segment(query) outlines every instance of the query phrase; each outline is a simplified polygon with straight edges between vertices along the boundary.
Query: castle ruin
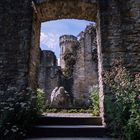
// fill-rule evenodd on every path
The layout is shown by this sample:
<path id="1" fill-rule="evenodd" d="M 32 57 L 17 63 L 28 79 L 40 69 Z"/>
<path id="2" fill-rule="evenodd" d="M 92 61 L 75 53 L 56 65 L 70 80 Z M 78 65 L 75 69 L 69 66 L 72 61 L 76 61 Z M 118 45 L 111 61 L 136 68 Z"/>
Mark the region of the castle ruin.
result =
<path id="1" fill-rule="evenodd" d="M 57 60 L 55 55 L 54 52 L 46 50 L 42 50 L 44 51 L 41 51 L 41 56 L 39 72 L 39 77 L 38 79 L 39 87 L 44 90 L 46 99 L 46 104 L 50 104 L 51 93 L 55 87 L 59 86 L 61 81 L 61 77 L 60 79 L 61 73 L 61 69 L 58 65 L 57 67 Z"/>
<path id="2" fill-rule="evenodd" d="M 39 83 L 39 87 L 43 89 L 44 89 L 46 97 L 48 103 L 50 103 L 51 94 L 53 90 L 57 87 L 63 86 L 70 96 L 71 100 L 71 107 L 89 107 L 90 105 L 90 94 L 92 91 L 94 87 L 98 85 L 98 79 L 97 60 L 97 56 L 96 37 L 96 33 L 95 26 L 91 25 L 90 25 L 86 27 L 85 31 L 82 31 L 79 35 L 80 37 L 79 41 L 76 36 L 70 35 L 64 35 L 60 37 L 60 49 L 61 47 L 60 56 L 60 67 L 56 65 L 56 58 L 53 52 L 47 51 L 42 51 L 40 68 Z"/>
<path id="3" fill-rule="evenodd" d="M 72 88 L 74 99 L 75 104 L 79 106 L 89 106 L 90 104 L 90 94 L 92 91 L 94 87 L 98 85 L 98 79 L 97 60 L 97 56 L 96 35 L 96 31 L 94 26 L 92 25 L 90 25 L 86 27 L 85 31 L 80 33 L 79 45 L 77 49 L 76 62 L 74 66 L 73 75 L 73 86 Z M 96 57 L 96 59 L 93 58 Z"/>
<path id="4" fill-rule="evenodd" d="M 40 52 L 39 48 L 40 32 L 40 27 L 42 22 L 53 20 L 64 19 L 82 19 L 96 22 L 97 38 L 98 69 L 99 77 L 99 84 L 100 116 L 102 117 L 102 121 L 108 126 L 108 112 L 106 106 L 107 99 L 111 100 L 111 94 L 106 87 L 104 83 L 104 76 L 103 72 L 107 72 L 109 70 L 114 66 L 114 62 L 119 59 L 124 67 L 132 74 L 136 74 L 140 72 L 140 32 L 140 5 L 140 0 L 129 0 L 125 1 L 121 0 L 74 0 L 58 0 L 18 0 L 18 2 L 10 0 L 1 0 L 0 2 L 1 8 L 0 13 L 0 36 L 1 34 L 0 43 L 0 91 L 2 92 L 6 91 L 9 87 L 16 87 L 19 89 L 23 89 L 27 87 L 30 87 L 35 90 L 38 86 L 38 76 Z"/>

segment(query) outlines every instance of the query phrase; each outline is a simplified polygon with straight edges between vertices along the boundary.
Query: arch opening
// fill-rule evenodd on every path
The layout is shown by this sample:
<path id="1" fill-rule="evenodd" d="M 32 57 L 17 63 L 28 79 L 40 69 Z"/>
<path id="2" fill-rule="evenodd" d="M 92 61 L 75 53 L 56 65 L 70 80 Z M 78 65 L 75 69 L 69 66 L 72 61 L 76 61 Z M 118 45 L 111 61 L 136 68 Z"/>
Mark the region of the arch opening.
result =
<path id="1" fill-rule="evenodd" d="M 40 41 L 40 31 L 41 23 L 45 22 L 46 21 L 62 19 L 78 19 L 94 21 L 98 23 L 97 10 L 97 4 L 95 0 L 93 0 L 86 2 L 82 0 L 74 1 L 67 1 L 69 0 L 63 1 L 63 0 L 58 3 L 57 1 L 53 1 L 53 2 L 46 0 L 36 0 L 34 4 L 33 2 L 34 13 L 33 16 L 33 24 L 32 43 L 31 51 L 30 68 L 30 76 L 29 80 L 32 86 L 36 80 L 33 78 L 38 76 L 36 74 L 39 70 L 38 66 L 39 62 L 38 60 L 38 64 L 33 64 L 32 62 L 33 59 L 37 59 L 40 60 L 40 51 L 39 47 Z M 103 95 L 100 95 L 100 116 L 103 117 Z M 96 28 L 97 35 L 100 39 L 100 35 L 98 31 L 98 28 Z M 33 51 L 37 53 L 37 57 L 33 56 L 32 53 Z M 97 41 L 97 48 L 101 46 L 99 46 L 98 38 Z M 99 63 L 101 63 L 101 61 L 98 57 Z M 100 55 L 97 56 L 100 57 Z M 36 72 L 33 72 L 34 71 Z"/>

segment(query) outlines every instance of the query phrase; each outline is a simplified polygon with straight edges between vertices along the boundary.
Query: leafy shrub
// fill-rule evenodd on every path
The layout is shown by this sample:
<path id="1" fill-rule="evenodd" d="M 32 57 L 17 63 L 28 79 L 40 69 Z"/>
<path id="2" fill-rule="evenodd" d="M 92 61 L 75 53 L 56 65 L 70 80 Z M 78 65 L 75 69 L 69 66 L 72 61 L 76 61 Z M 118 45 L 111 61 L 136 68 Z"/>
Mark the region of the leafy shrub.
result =
<path id="1" fill-rule="evenodd" d="M 135 77 L 130 74 L 126 69 L 126 68 L 120 65 L 116 67 L 105 73 L 105 78 L 104 80 L 107 87 L 111 92 L 110 94 L 105 96 L 105 108 L 106 112 L 109 116 L 108 120 L 110 121 L 109 126 L 112 130 L 114 134 L 114 135 L 118 135 L 124 139 L 129 140 L 135 140 L 140 139 L 140 74 L 137 74 Z"/>
<path id="2" fill-rule="evenodd" d="M 91 103 L 91 107 L 89 108 L 92 108 L 92 112 L 93 116 L 99 116 L 100 111 L 99 104 L 99 91 L 97 86 L 95 86 L 92 91 L 90 95 Z"/>
<path id="3" fill-rule="evenodd" d="M 38 92 L 36 97 L 36 94 L 32 90 L 28 88 L 24 90 L 19 91 L 17 88 L 13 87 L 8 89 L 4 92 L 0 92 L 0 139 L 4 139 L 5 140 L 10 138 L 11 140 L 14 139 L 21 139 L 26 133 L 36 116 L 40 113 L 41 106 L 42 105 L 38 104 Z"/>
<path id="4" fill-rule="evenodd" d="M 65 65 L 66 65 L 64 70 L 63 71 L 64 76 L 67 77 L 71 77 L 73 73 L 73 69 L 76 62 L 76 53 L 77 55 L 76 48 L 76 44 L 74 44 L 72 48 L 72 51 L 68 50 L 65 51 L 64 55 Z"/>
<path id="5" fill-rule="evenodd" d="M 45 95 L 43 90 L 41 89 L 37 89 L 36 100 L 36 104 L 37 112 L 39 113 L 43 113 L 44 112 L 46 108 L 45 101 Z"/>

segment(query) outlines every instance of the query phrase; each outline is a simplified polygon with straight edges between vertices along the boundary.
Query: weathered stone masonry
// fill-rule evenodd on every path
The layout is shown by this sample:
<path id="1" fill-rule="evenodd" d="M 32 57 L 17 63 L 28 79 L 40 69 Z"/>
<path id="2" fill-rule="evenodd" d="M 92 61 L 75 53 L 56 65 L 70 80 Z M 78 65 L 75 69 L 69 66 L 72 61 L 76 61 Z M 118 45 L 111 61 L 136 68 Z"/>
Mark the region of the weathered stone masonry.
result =
<path id="1" fill-rule="evenodd" d="M 98 85 L 98 77 L 97 62 L 94 58 L 93 60 L 94 55 L 96 55 L 96 43 L 94 43 L 96 39 L 96 34 L 95 27 L 92 25 L 88 26 L 87 27 L 80 35 L 79 46 L 77 50 L 76 60 L 76 64 L 74 65 L 73 76 L 73 90 L 72 90 L 74 98 L 74 102 L 75 106 L 84 107 L 88 107 L 90 104 L 90 94 L 95 86 Z"/>
<path id="2" fill-rule="evenodd" d="M 66 68 L 67 66 L 65 60 L 65 58 L 66 54 L 71 53 L 73 54 L 75 50 L 76 52 L 76 47 L 78 47 L 79 43 L 78 45 L 77 37 L 76 37 L 72 35 L 65 35 L 61 36 L 59 40 L 61 41 L 59 41 L 60 43 L 60 50 L 61 48 L 60 55 L 60 65 L 62 69 Z"/>
<path id="3" fill-rule="evenodd" d="M 28 84 L 29 63 L 29 59 L 30 55 L 29 53 L 31 44 L 32 22 L 32 17 L 33 13 L 30 0 L 19 0 L 18 2 L 13 0 L 1 0 L 0 3 L 0 90 L 5 90 L 9 87 L 11 86 L 15 86 L 24 88 L 29 85 Z"/>
<path id="4" fill-rule="evenodd" d="M 107 94 L 106 89 L 104 84 L 103 83 L 103 71 L 109 70 L 114 64 L 115 59 L 119 60 L 120 58 L 123 63 L 123 64 L 130 72 L 135 73 L 136 73 L 140 71 L 140 62 L 139 64 L 140 56 L 140 38 L 139 40 L 140 34 L 140 1 L 138 0 L 129 0 L 125 1 L 117 0 L 119 1 L 114 0 L 110 0 L 106 1 L 102 0 L 104 1 L 99 1 L 99 4 L 97 10 L 97 42 L 98 50 L 99 72 L 99 76 L 100 94 L 100 98 L 103 102 L 100 102 L 101 112 L 105 112 L 105 119 L 107 116 L 106 108 L 104 111 L 104 103 L 106 97 L 111 95 Z"/>
<path id="5" fill-rule="evenodd" d="M 31 45 L 30 50 L 29 71 L 29 78 L 28 76 L 29 85 L 31 88 L 36 89 L 38 86 L 38 77 L 39 67 L 41 56 L 40 57 L 41 51 L 39 47 L 40 45 L 40 33 L 41 23 L 39 19 L 38 18 L 37 14 L 34 11 L 33 15 L 32 28 L 32 34 Z"/>
<path id="6" fill-rule="evenodd" d="M 36 10 L 33 10 L 31 0 L 18 0 L 18 2 L 14 0 L 1 0 L 0 3 L 0 89 L 3 90 L 10 86 L 16 85 L 22 87 L 29 86 L 28 78 L 29 76 L 29 65 L 31 41 L 32 30 L 33 16 L 33 11 L 37 15 L 39 22 L 50 20 L 65 18 L 70 18 L 85 19 L 89 20 L 96 21 L 97 25 L 97 41 L 99 66 L 100 96 L 103 101 L 101 104 L 101 113 L 104 108 L 104 94 L 106 98 L 106 90 L 104 85 L 103 87 L 102 73 L 103 69 L 105 71 L 111 68 L 115 59 L 121 56 L 123 63 L 131 72 L 135 73 L 140 71 L 140 62 L 139 64 L 140 56 L 140 19 L 140 0 L 128 0 L 124 1 L 120 0 L 87 0 L 89 1 L 81 0 L 60 0 L 59 2 L 56 0 L 34 0 L 36 8 Z M 106 110 L 103 111 L 107 117 Z M 102 93 L 103 89 L 105 94 Z M 103 112 L 101 115 L 104 116 Z"/>
<path id="7" fill-rule="evenodd" d="M 38 82 L 39 88 L 44 90 L 46 98 L 46 105 L 50 105 L 51 95 L 52 92 L 55 88 L 60 86 L 61 84 L 61 70 L 59 66 L 57 66 L 57 60 L 55 54 L 51 51 L 47 51 L 43 50 L 45 51 L 41 51 L 41 63 L 39 67 L 39 71 Z"/>

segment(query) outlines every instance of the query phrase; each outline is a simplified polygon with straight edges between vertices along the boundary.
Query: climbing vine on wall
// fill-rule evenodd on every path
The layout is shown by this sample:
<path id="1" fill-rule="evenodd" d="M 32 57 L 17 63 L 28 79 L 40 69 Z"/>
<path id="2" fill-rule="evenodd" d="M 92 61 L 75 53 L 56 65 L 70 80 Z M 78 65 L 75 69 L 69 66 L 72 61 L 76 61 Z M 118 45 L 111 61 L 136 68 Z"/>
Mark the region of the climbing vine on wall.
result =
<path id="1" fill-rule="evenodd" d="M 66 65 L 64 70 L 63 71 L 64 75 L 67 77 L 71 77 L 73 72 L 74 66 L 76 62 L 76 53 L 77 55 L 76 50 L 76 45 L 73 45 L 72 48 L 73 50 L 72 51 L 68 50 L 65 51 L 64 55 L 65 65 Z"/>
<path id="2" fill-rule="evenodd" d="M 111 94 L 105 96 L 105 108 L 106 112 L 108 115 L 109 127 L 112 131 L 114 135 L 117 135 L 121 137 L 125 140 L 135 140 L 140 139 L 140 92 L 140 73 L 139 73 L 134 76 L 133 76 L 129 73 L 125 67 L 122 67 L 122 65 L 118 65 L 118 66 L 105 73 L 105 78 L 104 80 L 107 87 L 108 88 L 110 89 L 111 93 Z"/>

